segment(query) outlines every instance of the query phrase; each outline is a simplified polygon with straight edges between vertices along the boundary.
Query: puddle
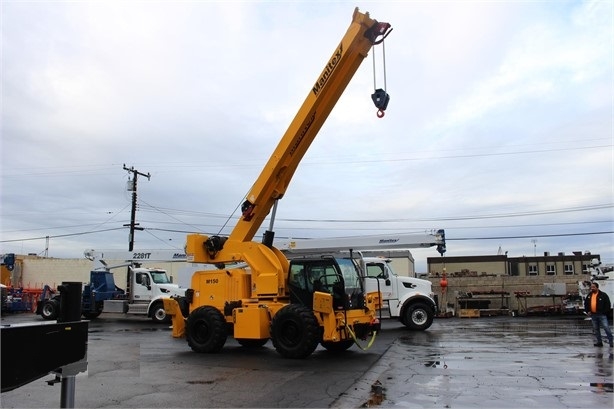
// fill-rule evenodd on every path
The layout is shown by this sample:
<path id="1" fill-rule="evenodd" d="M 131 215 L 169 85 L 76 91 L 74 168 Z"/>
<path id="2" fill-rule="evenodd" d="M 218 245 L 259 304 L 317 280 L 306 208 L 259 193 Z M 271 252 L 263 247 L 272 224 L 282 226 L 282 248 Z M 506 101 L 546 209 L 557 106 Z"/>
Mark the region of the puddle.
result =
<path id="1" fill-rule="evenodd" d="M 138 329 L 130 328 L 122 328 L 124 329 L 119 329 L 115 331 L 118 332 L 132 332 L 136 333 L 145 332 L 154 332 L 159 331 L 164 329 L 160 328 L 136 328 Z"/>
<path id="2" fill-rule="evenodd" d="M 384 400 L 386 399 L 385 390 L 383 386 L 380 381 L 376 381 L 371 387 L 369 399 L 359 407 L 363 408 L 367 408 L 381 405 Z"/>
<path id="3" fill-rule="evenodd" d="M 423 363 L 425 367 L 434 368 L 441 367 L 445 369 L 448 367 L 443 358 L 440 354 L 431 354 L 426 356 L 426 361 Z"/>

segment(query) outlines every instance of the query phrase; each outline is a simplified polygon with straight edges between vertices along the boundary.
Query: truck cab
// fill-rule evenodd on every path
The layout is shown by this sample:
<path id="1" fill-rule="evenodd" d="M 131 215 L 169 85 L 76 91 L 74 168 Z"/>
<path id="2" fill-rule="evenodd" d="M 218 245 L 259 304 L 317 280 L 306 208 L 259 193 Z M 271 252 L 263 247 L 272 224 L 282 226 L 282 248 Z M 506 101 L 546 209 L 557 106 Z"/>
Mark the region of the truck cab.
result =
<path id="1" fill-rule="evenodd" d="M 398 275 L 392 268 L 391 259 L 379 257 L 365 257 L 364 261 L 366 265 L 366 292 L 380 291 L 382 299 L 382 312 L 389 314 L 391 318 L 398 318 L 406 327 L 416 330 L 425 330 L 430 327 L 437 312 L 437 305 L 430 281 L 417 278 Z"/>
<path id="2" fill-rule="evenodd" d="M 178 290 L 178 286 L 172 283 L 165 270 L 157 269 L 150 269 L 134 268 L 132 275 L 134 281 L 131 286 L 132 290 L 132 294 L 131 301 L 150 301 L 159 297 L 168 295 L 170 293 L 174 293 Z"/>
<path id="3" fill-rule="evenodd" d="M 103 300 L 102 308 L 96 308 L 96 312 L 114 312 L 141 315 L 146 315 L 156 322 L 170 322 L 170 317 L 168 317 L 164 309 L 162 297 L 184 296 L 186 290 L 173 283 L 165 270 L 154 268 L 146 268 L 130 266 L 128 279 L 130 284 L 129 288 L 113 297 L 108 297 Z"/>

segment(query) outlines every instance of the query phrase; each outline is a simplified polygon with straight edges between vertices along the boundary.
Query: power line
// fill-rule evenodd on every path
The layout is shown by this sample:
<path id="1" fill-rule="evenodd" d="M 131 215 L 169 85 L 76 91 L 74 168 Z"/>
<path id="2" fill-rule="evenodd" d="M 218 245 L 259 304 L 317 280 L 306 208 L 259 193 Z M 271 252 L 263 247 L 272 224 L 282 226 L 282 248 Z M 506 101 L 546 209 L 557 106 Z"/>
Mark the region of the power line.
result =
<path id="1" fill-rule="evenodd" d="M 586 211 L 599 210 L 614 208 L 614 202 L 594 205 L 553 209 L 548 210 L 528 211 L 506 213 L 494 214 L 450 216 L 427 218 L 420 218 L 412 219 L 408 218 L 386 219 L 309 219 L 287 218 L 278 218 L 277 221 L 300 222 L 315 222 L 338 223 L 386 223 L 438 221 L 454 221 L 465 220 L 486 219 L 533 216 L 551 214 L 557 214 Z M 179 220 L 170 215 L 171 212 L 176 212 L 185 215 L 190 215 L 227 219 L 227 215 L 218 214 L 159 207 L 152 206 L 146 203 L 149 207 L 177 220 Z"/>
<path id="2" fill-rule="evenodd" d="M 542 238 L 555 237 L 583 236 L 595 235 L 610 234 L 614 234 L 614 231 L 604 231 L 600 232 L 592 232 L 574 233 L 552 234 L 545 234 L 514 236 L 503 236 L 483 237 L 461 238 L 451 238 L 446 235 L 446 241 L 458 241 L 481 240 L 491 240 L 514 239 L 519 239 L 534 238 L 538 237 Z"/>
<path id="3" fill-rule="evenodd" d="M 567 148 L 559 148 L 524 150 L 520 150 L 508 152 L 495 152 L 459 154 L 428 156 L 420 157 L 420 156 L 391 159 L 382 159 L 382 156 L 388 155 L 388 153 L 379 153 L 377 158 L 371 159 L 358 160 L 354 158 L 345 159 L 339 156 L 326 160 L 304 161 L 300 166 L 372 163 L 401 162 L 428 160 L 457 159 L 483 157 L 517 155 L 572 151 L 608 148 L 612 148 L 613 144 L 607 144 L 603 145 L 581 146 L 574 146 Z M 44 168 L 46 167 L 34 168 L 41 170 L 32 172 L 30 167 L 30 172 L 23 172 L 18 168 L 12 170 L 13 173 L 4 172 L 0 177 L 5 178 L 32 176 L 47 176 L 70 175 L 82 176 L 100 173 L 101 174 L 111 174 L 111 169 L 113 165 L 84 165 L 68 167 L 65 171 L 54 167 Z M 200 163 L 157 163 L 150 165 L 157 168 L 219 168 L 223 165 L 219 163 L 210 163 L 206 164 Z M 238 163 L 224 163 L 223 167 L 230 168 L 261 167 L 261 162 L 253 162 L 253 164 L 246 162 Z M 159 174 L 165 171 L 158 171 Z M 411 153 L 415 155 L 416 151 Z M 394 154 L 399 155 L 396 151 Z"/>
<path id="4" fill-rule="evenodd" d="M 56 235 L 50 235 L 37 237 L 27 238 L 14 239 L 4 240 L 0 240 L 0 243 L 20 242 L 23 241 L 31 241 L 44 239 L 51 238 L 60 238 L 74 236 L 79 236 L 97 233 L 105 232 L 109 231 L 122 230 L 125 228 L 123 226 L 118 228 L 112 228 L 93 231 L 82 232 L 76 233 L 71 233 Z"/>

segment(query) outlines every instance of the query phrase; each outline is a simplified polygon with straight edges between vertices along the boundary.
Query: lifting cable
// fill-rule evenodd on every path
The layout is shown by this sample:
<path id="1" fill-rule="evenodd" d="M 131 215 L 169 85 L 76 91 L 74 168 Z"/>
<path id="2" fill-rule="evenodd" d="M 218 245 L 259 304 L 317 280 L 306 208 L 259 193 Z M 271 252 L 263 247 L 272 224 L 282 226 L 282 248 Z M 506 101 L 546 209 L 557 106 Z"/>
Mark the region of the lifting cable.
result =
<path id="1" fill-rule="evenodd" d="M 355 333 L 352 331 L 351 327 L 346 324 L 343 320 L 342 323 L 348 331 L 350 334 L 354 342 L 361 350 L 365 351 L 371 347 L 375 340 L 377 333 L 377 331 L 373 331 L 373 334 L 370 341 L 368 343 L 366 347 L 361 346 L 359 342 L 356 337 Z"/>
<path id="2" fill-rule="evenodd" d="M 377 115 L 379 119 L 384 116 L 390 97 L 386 91 L 387 86 L 386 81 L 386 65 L 385 46 L 385 42 L 383 38 L 381 41 L 383 53 L 383 74 L 384 88 L 377 88 L 376 73 L 375 48 L 373 48 L 373 72 L 374 88 L 374 92 L 371 97 L 375 105 L 378 109 Z"/>

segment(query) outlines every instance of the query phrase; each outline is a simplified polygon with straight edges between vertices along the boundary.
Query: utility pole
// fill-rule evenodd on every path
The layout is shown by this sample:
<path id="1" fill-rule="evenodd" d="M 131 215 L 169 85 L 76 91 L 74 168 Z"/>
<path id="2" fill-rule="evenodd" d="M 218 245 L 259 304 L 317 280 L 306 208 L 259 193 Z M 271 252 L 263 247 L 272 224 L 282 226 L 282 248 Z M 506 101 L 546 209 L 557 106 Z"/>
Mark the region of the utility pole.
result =
<path id="1" fill-rule="evenodd" d="M 131 217 L 130 224 L 124 225 L 130 227 L 129 240 L 129 246 L 128 250 L 132 251 L 134 247 L 134 230 L 144 230 L 140 227 L 137 227 L 138 223 L 135 222 L 136 216 L 137 190 L 137 179 L 139 175 L 146 177 L 150 181 L 150 173 L 145 174 L 137 170 L 132 167 L 128 168 L 124 163 L 123 169 L 133 174 L 132 183 L 129 190 L 133 191 L 132 192 L 132 200 Z"/>

